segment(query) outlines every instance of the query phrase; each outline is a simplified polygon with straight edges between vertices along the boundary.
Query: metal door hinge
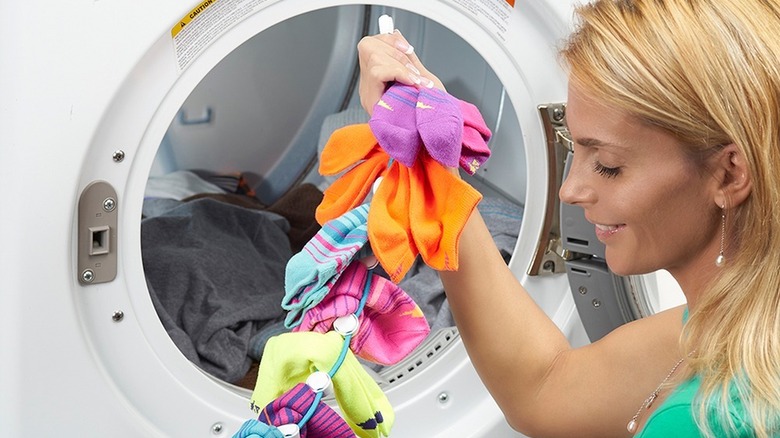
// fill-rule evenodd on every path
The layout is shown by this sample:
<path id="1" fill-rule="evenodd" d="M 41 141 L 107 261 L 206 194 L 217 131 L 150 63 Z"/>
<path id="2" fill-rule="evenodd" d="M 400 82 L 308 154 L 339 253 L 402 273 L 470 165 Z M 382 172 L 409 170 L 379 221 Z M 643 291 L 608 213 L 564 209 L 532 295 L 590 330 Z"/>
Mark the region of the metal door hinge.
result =
<path id="1" fill-rule="evenodd" d="M 547 199 L 543 225 L 535 253 L 527 273 L 532 276 L 553 274 L 565 272 L 564 262 L 572 256 L 562 247 L 560 230 L 559 207 L 560 202 L 558 195 L 563 179 L 564 168 L 567 155 L 572 149 L 572 141 L 565 123 L 565 104 L 545 104 L 538 107 L 546 138 L 547 164 L 548 162 Z"/>

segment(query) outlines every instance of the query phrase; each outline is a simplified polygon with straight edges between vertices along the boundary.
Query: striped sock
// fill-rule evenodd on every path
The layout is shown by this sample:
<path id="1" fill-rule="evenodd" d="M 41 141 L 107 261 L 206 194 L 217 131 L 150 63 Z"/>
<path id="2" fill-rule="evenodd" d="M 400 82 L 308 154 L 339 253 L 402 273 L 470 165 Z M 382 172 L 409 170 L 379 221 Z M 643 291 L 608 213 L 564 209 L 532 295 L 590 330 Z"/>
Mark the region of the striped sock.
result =
<path id="1" fill-rule="evenodd" d="M 319 303 L 349 264 L 356 254 L 368 241 L 367 230 L 368 204 L 364 204 L 339 217 L 325 223 L 320 231 L 306 244 L 302 250 L 291 258 L 286 266 L 285 281 L 285 295 L 280 306 L 289 312 L 285 319 L 285 327 L 290 328 L 299 325 L 305 312 Z"/>
<path id="2" fill-rule="evenodd" d="M 341 276 L 329 294 L 315 307 L 306 313 L 300 326 L 296 327 L 293 331 L 312 331 L 325 333 L 333 329 L 334 322 L 339 317 L 356 313 L 368 276 L 372 277 L 370 288 L 363 312 L 358 316 L 359 328 L 350 341 L 350 347 L 356 356 L 372 362 L 384 365 L 393 365 L 405 358 L 426 338 L 430 331 L 428 324 L 421 310 L 409 295 L 395 284 L 383 277 L 372 273 L 360 262 L 353 262 Z"/>
<path id="3" fill-rule="evenodd" d="M 301 438 L 352 438 L 355 434 L 340 415 L 322 401 L 316 401 L 316 395 L 306 383 L 300 383 L 270 403 L 260 411 L 258 419 L 270 425 L 279 426 L 286 424 L 299 424 L 313 403 L 318 402 L 313 414 L 306 423 L 300 426 L 300 432 Z"/>

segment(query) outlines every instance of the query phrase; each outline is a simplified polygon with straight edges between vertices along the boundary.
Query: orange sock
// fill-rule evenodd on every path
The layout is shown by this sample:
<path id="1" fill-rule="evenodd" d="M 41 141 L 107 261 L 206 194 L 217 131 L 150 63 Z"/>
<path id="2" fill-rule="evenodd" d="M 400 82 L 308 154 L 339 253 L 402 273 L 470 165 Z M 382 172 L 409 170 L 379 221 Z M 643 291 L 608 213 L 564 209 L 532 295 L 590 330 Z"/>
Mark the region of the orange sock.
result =
<path id="1" fill-rule="evenodd" d="M 319 172 L 323 175 L 334 175 L 352 167 L 325 190 L 323 198 L 315 213 L 315 218 L 321 225 L 340 216 L 363 203 L 377 177 L 386 169 L 389 158 L 381 149 L 368 124 L 356 124 L 337 129 L 331 136 L 326 144 L 320 157 Z"/>
<path id="2" fill-rule="evenodd" d="M 465 182 L 453 175 L 425 152 L 419 154 L 412 167 L 403 166 L 396 162 L 388 168 L 389 156 L 381 149 L 367 124 L 347 126 L 334 132 L 323 150 L 319 170 L 324 175 L 332 175 L 353 167 L 326 189 L 322 201 L 316 211 L 316 219 L 321 224 L 338 217 L 361 204 L 372 188 L 374 181 L 381 175 L 383 180 L 373 198 L 368 217 L 368 236 L 373 252 L 394 283 L 401 282 L 419 253 L 430 267 L 439 270 L 458 270 L 458 242 L 462 231 L 473 210 L 482 198 L 481 194 Z"/>
<path id="3" fill-rule="evenodd" d="M 426 264 L 437 270 L 458 270 L 458 242 L 462 231 L 473 210 L 482 198 L 482 195 L 468 184 L 450 173 L 447 169 L 425 153 L 421 153 L 414 167 L 410 169 L 411 185 L 411 192 L 409 208 L 412 235 L 415 245 Z"/>
<path id="4" fill-rule="evenodd" d="M 411 234 L 409 213 L 411 198 L 410 199 L 409 169 L 395 161 L 386 173 L 373 198 L 369 209 L 367 229 L 370 244 L 375 256 L 394 283 L 400 282 L 413 264 L 418 252 Z"/>
<path id="5" fill-rule="evenodd" d="M 340 128 L 333 132 L 325 146 L 320 158 L 319 171 L 321 175 L 335 175 L 350 167 L 367 156 L 374 149 L 380 149 L 378 143 L 371 130 L 368 123 L 351 125 Z"/>
<path id="6" fill-rule="evenodd" d="M 389 157 L 383 152 L 377 149 L 368 156 L 365 161 L 361 162 L 339 178 L 324 191 L 323 198 L 315 213 L 316 220 L 322 225 L 330 220 L 334 219 L 362 204 L 370 191 L 374 182 L 381 173 L 385 171 Z"/>

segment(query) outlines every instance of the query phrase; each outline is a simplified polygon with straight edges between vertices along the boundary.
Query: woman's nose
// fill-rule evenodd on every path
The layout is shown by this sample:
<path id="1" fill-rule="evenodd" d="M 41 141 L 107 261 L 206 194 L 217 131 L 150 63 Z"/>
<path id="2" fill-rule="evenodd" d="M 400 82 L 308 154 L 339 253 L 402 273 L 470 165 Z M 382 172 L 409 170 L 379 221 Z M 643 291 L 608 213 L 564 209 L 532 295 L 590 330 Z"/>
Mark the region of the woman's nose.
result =
<path id="1" fill-rule="evenodd" d="M 559 197 L 562 202 L 573 205 L 580 205 L 594 202 L 595 196 L 595 192 L 586 183 L 586 170 L 581 160 L 577 160 L 574 154 L 569 171 L 563 182 L 559 191 Z"/>

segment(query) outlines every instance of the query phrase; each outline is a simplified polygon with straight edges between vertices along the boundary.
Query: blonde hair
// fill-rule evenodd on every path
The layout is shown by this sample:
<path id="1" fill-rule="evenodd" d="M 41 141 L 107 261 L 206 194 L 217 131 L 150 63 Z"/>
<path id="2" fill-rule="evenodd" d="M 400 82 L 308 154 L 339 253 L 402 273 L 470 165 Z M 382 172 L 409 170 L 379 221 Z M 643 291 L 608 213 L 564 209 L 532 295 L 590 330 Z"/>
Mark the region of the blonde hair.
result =
<path id="1" fill-rule="evenodd" d="M 702 296 L 684 328 L 681 345 L 684 355 L 692 352 L 686 377 L 700 376 L 701 386 L 695 404 L 696 420 L 702 431 L 711 436 L 715 422 L 732 434 L 740 427 L 751 429 L 756 436 L 767 437 L 779 433 L 780 395 L 780 95 L 780 6 L 776 0 L 603 0 L 577 7 L 578 26 L 560 53 L 569 68 L 571 81 L 594 98 L 625 111 L 676 136 L 695 157 L 726 144 L 734 143 L 745 156 L 753 186 L 749 199 L 737 206 L 726 206 L 728 218 L 727 262 Z M 747 415 L 737 425 L 729 412 L 736 398 Z"/>

